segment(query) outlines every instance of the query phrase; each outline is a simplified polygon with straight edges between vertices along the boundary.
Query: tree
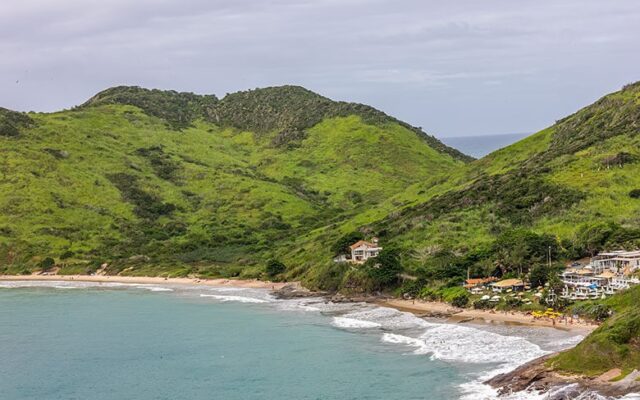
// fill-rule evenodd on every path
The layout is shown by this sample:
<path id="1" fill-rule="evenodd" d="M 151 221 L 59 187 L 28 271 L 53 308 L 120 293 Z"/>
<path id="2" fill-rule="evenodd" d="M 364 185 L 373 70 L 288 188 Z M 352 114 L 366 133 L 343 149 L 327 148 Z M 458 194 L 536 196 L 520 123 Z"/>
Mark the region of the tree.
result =
<path id="1" fill-rule="evenodd" d="M 346 254 L 350 255 L 350 250 L 349 246 L 360 240 L 364 240 L 364 236 L 360 231 L 355 231 L 347 234 L 343 236 L 335 242 L 331 249 L 334 255 Z"/>
<path id="2" fill-rule="evenodd" d="M 539 264 L 534 266 L 531 270 L 529 274 L 529 280 L 531 287 L 544 286 L 547 282 L 549 278 L 549 272 L 550 274 L 549 268 L 543 264 Z"/>
<path id="3" fill-rule="evenodd" d="M 45 257 L 39 264 L 39 266 L 43 272 L 44 270 L 45 272 L 49 270 L 55 265 L 55 261 L 54 259 L 50 257 Z"/>
<path id="4" fill-rule="evenodd" d="M 524 229 L 513 229 L 502 234 L 497 238 L 493 245 L 493 250 L 497 257 L 498 264 L 502 266 L 503 273 L 515 271 L 522 273 L 521 268 L 532 264 L 546 261 L 550 252 L 552 260 L 558 258 L 559 248 L 557 240 L 553 235 L 545 234 L 540 234 Z"/>
<path id="5" fill-rule="evenodd" d="M 582 225 L 578 231 L 576 239 L 579 248 L 583 249 L 587 254 L 593 257 L 595 253 L 601 250 L 609 238 L 617 228 L 616 223 L 606 222 L 595 222 L 597 223 Z"/>
<path id="6" fill-rule="evenodd" d="M 394 249 L 383 249 L 377 257 L 368 259 L 365 263 L 364 267 L 376 288 L 381 289 L 398 283 L 398 275 L 403 271 L 398 251 Z"/>
<path id="7" fill-rule="evenodd" d="M 277 275 L 281 274 L 286 271 L 286 266 L 281 262 L 277 260 L 273 259 L 272 259 L 268 261 L 266 268 L 266 272 L 268 276 L 272 278 L 277 276 Z"/>

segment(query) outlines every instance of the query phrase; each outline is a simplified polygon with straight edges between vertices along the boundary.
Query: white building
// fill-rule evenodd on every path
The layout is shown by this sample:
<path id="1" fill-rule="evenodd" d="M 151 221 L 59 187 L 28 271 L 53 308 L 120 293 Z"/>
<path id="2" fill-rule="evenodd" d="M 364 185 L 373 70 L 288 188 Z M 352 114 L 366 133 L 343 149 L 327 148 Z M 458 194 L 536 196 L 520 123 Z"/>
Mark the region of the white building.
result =
<path id="1" fill-rule="evenodd" d="M 382 249 L 378 244 L 378 238 L 373 238 L 371 242 L 361 240 L 355 243 L 350 246 L 351 252 L 351 262 L 354 263 L 361 264 L 370 258 L 377 257 Z"/>
<path id="2" fill-rule="evenodd" d="M 621 273 L 627 275 L 632 273 L 640 269 L 640 250 L 635 251 L 621 251 L 603 252 L 592 258 L 591 263 L 594 272 L 599 273 L 609 270 L 615 273 Z"/>

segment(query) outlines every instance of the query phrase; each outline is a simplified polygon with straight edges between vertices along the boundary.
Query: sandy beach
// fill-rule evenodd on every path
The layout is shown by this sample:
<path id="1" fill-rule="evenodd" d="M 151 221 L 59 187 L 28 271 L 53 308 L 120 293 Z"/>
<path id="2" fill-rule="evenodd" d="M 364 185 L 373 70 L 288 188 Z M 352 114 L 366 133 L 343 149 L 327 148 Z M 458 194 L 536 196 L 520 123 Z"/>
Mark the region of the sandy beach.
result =
<path id="1" fill-rule="evenodd" d="M 447 303 L 435 302 L 430 302 L 396 299 L 376 301 L 376 303 L 382 306 L 391 307 L 403 311 L 411 312 L 417 315 L 434 314 L 451 315 L 446 318 L 450 322 L 466 323 L 493 324 L 497 323 L 502 324 L 510 324 L 539 327 L 550 327 L 563 330 L 587 334 L 599 326 L 581 320 L 572 322 L 559 320 L 554 324 L 550 319 L 535 319 L 530 315 L 518 311 L 508 312 L 485 310 L 463 309 L 453 307 Z"/>
<path id="2" fill-rule="evenodd" d="M 153 277 L 114 276 L 104 275 L 0 275 L 0 281 L 70 281 L 93 282 L 110 282 L 140 284 L 177 284 L 203 286 L 211 286 L 218 287 L 223 286 L 249 288 L 262 288 L 276 290 L 280 289 L 284 286 L 294 282 L 274 282 L 255 280 L 225 279 L 174 278 Z"/>

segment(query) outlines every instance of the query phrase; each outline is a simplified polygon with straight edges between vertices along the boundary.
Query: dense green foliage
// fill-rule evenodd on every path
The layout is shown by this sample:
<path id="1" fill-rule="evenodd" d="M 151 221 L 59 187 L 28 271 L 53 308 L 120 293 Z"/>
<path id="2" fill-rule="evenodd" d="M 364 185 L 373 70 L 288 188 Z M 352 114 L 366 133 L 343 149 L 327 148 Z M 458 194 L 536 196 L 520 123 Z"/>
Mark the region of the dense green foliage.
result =
<path id="1" fill-rule="evenodd" d="M 21 130 L 28 127 L 33 124 L 33 120 L 30 117 L 23 113 L 16 112 L 0 107 L 0 137 L 16 137 L 20 135 Z"/>
<path id="2" fill-rule="evenodd" d="M 80 108 L 94 107 L 109 104 L 118 104 L 131 105 L 141 109 L 148 115 L 163 119 L 172 129 L 184 129 L 191 125 L 196 119 L 205 117 L 218 101 L 215 96 L 201 96 L 189 93 L 159 90 L 155 89 L 151 90 L 138 87 L 119 86 L 108 89 L 99 93 L 83 104 Z"/>
<path id="3" fill-rule="evenodd" d="M 374 289 L 379 290 L 395 285 L 398 281 L 399 277 L 398 275 L 402 272 L 402 267 L 398 251 L 394 249 L 383 249 L 376 258 L 371 258 L 365 262 L 364 269 L 371 279 Z"/>
<path id="4" fill-rule="evenodd" d="M 268 261 L 266 268 L 266 272 L 269 277 L 273 278 L 285 272 L 286 270 L 286 266 L 281 262 L 277 260 L 273 259 Z"/>
<path id="5" fill-rule="evenodd" d="M 19 129 L 19 134 L 0 137 L 0 272 L 14 273 L 40 269 L 39 261 L 50 256 L 63 273 L 92 272 L 105 263 L 108 274 L 179 275 L 261 277 L 268 260 L 276 257 L 291 267 L 284 274 L 297 277 L 308 273 L 306 268 L 289 261 L 287 254 L 306 254 L 295 243 L 296 239 L 325 226 L 335 226 L 436 173 L 453 170 L 462 164 L 456 152 L 439 143 L 437 150 L 429 145 L 435 140 L 368 107 L 335 102 L 297 87 L 272 88 L 230 95 L 219 101 L 215 97 L 137 88 L 120 87 L 106 90 L 74 110 L 50 114 L 24 114 L 1 110 L 0 119 Z M 280 146 L 273 144 L 282 140 L 281 128 L 304 130 L 294 145 Z M 326 113 L 300 106 L 301 97 L 326 103 L 333 111 Z M 330 238 L 321 253 L 307 253 L 319 266 L 339 236 Z M 246 110 L 249 105 L 256 106 L 255 115 Z"/>
<path id="6" fill-rule="evenodd" d="M 526 276 L 532 266 L 569 260 L 589 256 L 605 249 L 636 248 L 640 246 L 640 203 L 629 193 L 640 186 L 640 125 L 637 118 L 640 113 L 640 82 L 612 94 L 528 138 L 445 174 L 435 174 L 428 179 L 410 186 L 402 192 L 343 223 L 316 230 L 299 239 L 297 243 L 308 250 L 303 254 L 285 254 L 293 262 L 310 269 L 315 265 L 305 254 L 327 252 L 322 246 L 323 241 L 356 231 L 379 236 L 382 244 L 400 249 L 403 266 L 406 273 L 427 281 L 434 289 L 460 282 L 466 277 L 505 276 L 509 277 Z M 544 281 L 544 273 L 537 276 L 538 283 Z"/>

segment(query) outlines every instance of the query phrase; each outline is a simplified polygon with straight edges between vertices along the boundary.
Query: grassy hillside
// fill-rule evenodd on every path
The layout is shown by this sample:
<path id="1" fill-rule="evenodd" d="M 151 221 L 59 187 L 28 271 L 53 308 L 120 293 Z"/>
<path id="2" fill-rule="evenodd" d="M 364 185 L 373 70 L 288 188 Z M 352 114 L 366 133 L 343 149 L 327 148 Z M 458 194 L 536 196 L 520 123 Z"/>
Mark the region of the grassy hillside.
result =
<path id="1" fill-rule="evenodd" d="M 316 259 L 309 254 L 323 254 L 326 261 L 331 255 L 326 243 L 352 231 L 378 235 L 386 246 L 400 249 L 405 270 L 418 276 L 429 276 L 423 272 L 446 253 L 451 278 L 466 276 L 467 272 L 480 276 L 490 273 L 497 267 L 508 273 L 514 268 L 528 267 L 539 262 L 546 262 L 547 252 L 532 242 L 548 240 L 554 260 L 576 259 L 605 248 L 634 248 L 640 245 L 640 82 L 609 95 L 523 140 L 455 170 L 432 175 L 347 221 L 343 223 L 314 230 L 299 240 L 297 247 L 307 251 L 288 255 L 290 264 L 303 265 L 312 270 L 309 284 L 322 286 L 324 277 L 346 281 L 350 278 L 327 263 L 319 272 Z"/>
<path id="2" fill-rule="evenodd" d="M 262 272 L 265 261 L 277 252 L 290 251 L 295 239 L 314 229 L 341 222 L 436 174 L 458 169 L 469 158 L 420 131 L 367 106 L 332 101 L 302 88 L 285 86 L 231 94 L 220 100 L 215 97 L 128 87 L 109 88 L 73 110 L 47 114 L 38 113 L 24 114 L 0 109 L 0 270 L 11 273 L 41 269 L 50 256 L 65 273 L 93 271 L 106 261 L 108 273 L 147 274 L 256 275 Z"/>
<path id="3" fill-rule="evenodd" d="M 598 376 L 614 368 L 620 368 L 624 376 L 640 366 L 640 310 L 638 306 L 640 302 L 640 287 L 636 287 L 599 303 L 613 310 L 614 314 L 603 324 L 576 347 L 557 356 L 549 361 L 549 365 L 560 372 L 590 376 Z"/>

